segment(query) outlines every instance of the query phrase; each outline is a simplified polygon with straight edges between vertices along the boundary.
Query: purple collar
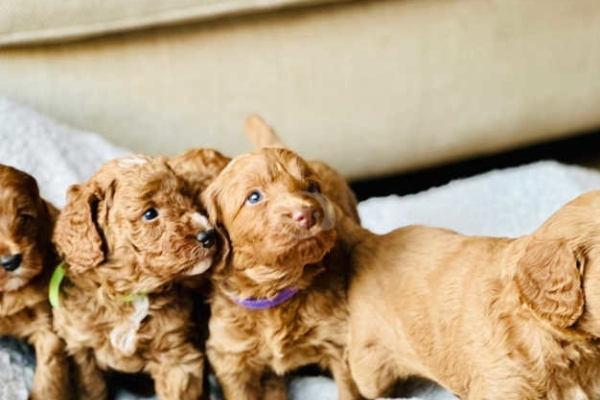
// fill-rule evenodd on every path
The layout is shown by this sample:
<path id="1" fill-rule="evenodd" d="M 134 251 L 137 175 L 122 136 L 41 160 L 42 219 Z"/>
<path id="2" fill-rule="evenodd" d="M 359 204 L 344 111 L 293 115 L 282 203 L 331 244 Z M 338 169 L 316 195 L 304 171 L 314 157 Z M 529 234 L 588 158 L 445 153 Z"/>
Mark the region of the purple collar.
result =
<path id="1" fill-rule="evenodd" d="M 231 298 L 235 303 L 249 309 L 256 310 L 263 310 L 267 309 L 272 308 L 281 304 L 293 297 L 299 290 L 299 288 L 286 288 L 277 294 L 277 296 L 271 299 L 257 299 L 251 298 L 242 300 L 232 297 Z"/>

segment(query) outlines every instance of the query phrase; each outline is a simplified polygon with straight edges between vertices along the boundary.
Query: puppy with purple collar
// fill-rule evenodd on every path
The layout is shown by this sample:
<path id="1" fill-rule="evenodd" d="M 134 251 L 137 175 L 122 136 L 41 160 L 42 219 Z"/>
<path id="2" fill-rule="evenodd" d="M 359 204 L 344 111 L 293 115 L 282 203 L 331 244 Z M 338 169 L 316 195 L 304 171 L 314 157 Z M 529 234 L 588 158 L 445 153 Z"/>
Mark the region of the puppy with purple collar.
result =
<path id="1" fill-rule="evenodd" d="M 283 148 L 268 147 L 233 159 L 201 195 L 202 202 L 206 206 L 210 222 L 226 232 L 230 246 L 228 254 L 212 268 L 211 318 L 209 322 L 210 337 L 206 345 L 207 355 L 227 400 L 287 399 L 284 375 L 306 365 L 316 365 L 332 374 L 338 387 L 340 400 L 355 400 L 361 398 L 351 378 L 345 359 L 347 315 L 346 298 L 347 279 L 345 255 L 337 245 L 333 210 L 325 194 L 348 197 L 351 205 L 354 197 L 346 183 L 335 171 L 321 163 L 319 167 L 338 179 L 325 179 L 308 163 L 291 151 Z M 358 215 L 353 207 L 348 215 Z"/>

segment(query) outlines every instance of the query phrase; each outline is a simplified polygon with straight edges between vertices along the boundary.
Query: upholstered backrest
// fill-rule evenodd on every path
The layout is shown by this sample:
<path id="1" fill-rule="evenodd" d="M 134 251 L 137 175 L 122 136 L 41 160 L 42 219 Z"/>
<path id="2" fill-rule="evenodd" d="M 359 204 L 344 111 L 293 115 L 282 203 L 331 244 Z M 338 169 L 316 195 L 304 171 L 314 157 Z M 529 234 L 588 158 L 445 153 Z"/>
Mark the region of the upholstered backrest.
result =
<path id="1" fill-rule="evenodd" d="M 174 24 L 184 22 L 213 19 L 225 16 L 270 10 L 292 6 L 327 3 L 337 0 L 43 0 L 1 0 L 0 5 L 0 45 L 29 43 L 52 42 L 88 37 L 148 27 Z"/>

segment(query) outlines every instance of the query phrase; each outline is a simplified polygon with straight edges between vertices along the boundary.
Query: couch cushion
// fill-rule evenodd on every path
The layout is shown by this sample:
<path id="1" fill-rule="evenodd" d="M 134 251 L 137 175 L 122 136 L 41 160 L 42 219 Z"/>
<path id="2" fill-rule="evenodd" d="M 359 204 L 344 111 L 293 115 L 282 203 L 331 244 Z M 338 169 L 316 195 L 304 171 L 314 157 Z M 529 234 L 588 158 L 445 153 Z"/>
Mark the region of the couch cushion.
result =
<path id="1" fill-rule="evenodd" d="M 125 0 L 46 0 L 41 2 L 37 0 L 1 0 L 0 5 L 0 45 L 28 43 L 51 42 L 93 36 L 145 27 L 172 24 L 180 22 L 215 18 L 225 16 L 280 8 L 296 5 L 330 2 L 336 0 Z"/>
<path id="2" fill-rule="evenodd" d="M 155 29 L 56 46 L 31 46 L 0 51 L 0 91 L 70 125 L 98 132 L 118 144 L 143 153 L 173 155 L 195 145 L 215 147 L 232 156 L 252 148 L 242 133 L 243 120 L 250 111 L 261 114 L 280 134 L 286 143 L 305 157 L 326 160 L 350 178 L 364 178 L 414 169 L 573 135 L 600 126 L 600 45 L 600 8 L 597 0 L 494 1 L 468 0 L 391 0 L 343 2 L 323 7 L 311 7 L 165 29 Z"/>

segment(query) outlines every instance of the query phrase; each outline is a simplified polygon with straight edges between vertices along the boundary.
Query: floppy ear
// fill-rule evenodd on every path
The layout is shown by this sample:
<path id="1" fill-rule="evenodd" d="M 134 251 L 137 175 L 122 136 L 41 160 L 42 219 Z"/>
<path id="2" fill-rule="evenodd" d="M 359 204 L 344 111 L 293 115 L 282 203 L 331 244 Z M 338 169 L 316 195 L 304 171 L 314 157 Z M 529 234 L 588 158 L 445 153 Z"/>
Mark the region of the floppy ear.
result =
<path id="1" fill-rule="evenodd" d="M 580 269 L 581 265 L 573 252 L 563 240 L 540 240 L 534 239 L 527 247 L 525 253 L 518 262 L 516 274 L 514 279 L 519 290 L 522 301 L 526 304 L 539 316 L 559 328 L 566 328 L 574 324 L 582 314 L 584 302 Z"/>
<path id="2" fill-rule="evenodd" d="M 273 129 L 257 114 L 251 114 L 246 119 L 245 126 L 246 134 L 254 145 L 256 150 L 267 147 L 286 148 L 285 144 L 281 141 Z"/>
<path id="3" fill-rule="evenodd" d="M 221 226 L 216 226 L 216 230 L 218 231 L 220 239 L 220 248 L 218 254 L 218 258 L 215 259 L 211 268 L 214 271 L 220 271 L 224 269 L 229 263 L 231 252 L 231 246 L 228 234 L 226 230 Z"/>
<path id="4" fill-rule="evenodd" d="M 40 197 L 38 201 L 38 236 L 39 243 L 45 246 L 51 242 L 53 231 L 59 212 L 57 208 L 51 203 L 47 201 Z"/>
<path id="5" fill-rule="evenodd" d="M 221 226 L 221 215 L 220 210 L 218 204 L 218 198 L 220 194 L 220 190 L 213 184 L 211 184 L 201 193 L 200 198 L 202 204 L 206 210 L 210 224 L 214 227 Z"/>
<path id="6" fill-rule="evenodd" d="M 77 274 L 99 265 L 104 259 L 103 241 L 97 227 L 96 220 L 100 196 L 98 192 L 85 185 L 73 185 L 69 190 L 67 204 L 58 217 L 53 235 L 53 239 L 61 256 L 69 265 L 69 269 Z"/>

